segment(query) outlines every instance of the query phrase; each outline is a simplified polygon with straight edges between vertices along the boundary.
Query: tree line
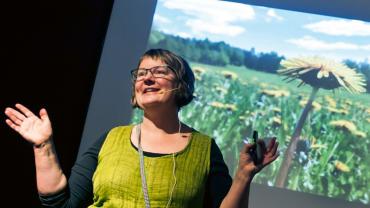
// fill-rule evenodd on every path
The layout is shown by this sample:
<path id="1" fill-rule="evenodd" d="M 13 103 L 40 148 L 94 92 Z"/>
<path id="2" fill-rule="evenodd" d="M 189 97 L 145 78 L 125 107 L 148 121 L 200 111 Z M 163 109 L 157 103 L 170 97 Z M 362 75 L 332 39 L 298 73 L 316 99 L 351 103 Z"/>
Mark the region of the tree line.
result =
<path id="1" fill-rule="evenodd" d="M 256 52 L 254 48 L 247 50 L 231 46 L 223 41 L 217 42 L 212 42 L 207 39 L 201 40 L 193 38 L 184 38 L 177 36 L 167 34 L 154 30 L 150 33 L 148 48 L 162 48 L 170 50 L 181 55 L 186 59 L 190 61 L 207 64 L 219 66 L 235 65 L 236 66 L 245 66 L 246 68 L 269 73 L 276 73 L 280 66 L 280 62 L 286 58 L 274 51 L 268 52 Z M 370 64 L 366 61 L 362 62 L 358 62 L 348 59 L 343 61 L 348 67 L 352 68 L 365 75 L 367 85 L 366 86 L 367 92 L 370 92 Z"/>
<path id="2" fill-rule="evenodd" d="M 280 62 L 284 57 L 275 52 L 261 53 L 256 53 L 255 49 L 246 50 L 231 46 L 224 42 L 212 42 L 207 39 L 201 40 L 184 38 L 167 34 L 157 31 L 152 31 L 149 40 L 149 48 L 165 48 L 181 55 L 186 59 L 190 61 L 213 65 L 220 66 L 234 65 L 237 66 L 244 66 L 251 69 L 271 73 L 275 73 L 278 68 L 279 70 Z"/>
<path id="3" fill-rule="evenodd" d="M 366 82 L 366 87 L 365 87 L 368 93 L 370 93 L 370 63 L 366 60 L 362 62 L 358 62 L 348 59 L 347 59 L 342 62 L 350 68 L 354 69 L 358 72 L 363 74 L 365 76 Z"/>

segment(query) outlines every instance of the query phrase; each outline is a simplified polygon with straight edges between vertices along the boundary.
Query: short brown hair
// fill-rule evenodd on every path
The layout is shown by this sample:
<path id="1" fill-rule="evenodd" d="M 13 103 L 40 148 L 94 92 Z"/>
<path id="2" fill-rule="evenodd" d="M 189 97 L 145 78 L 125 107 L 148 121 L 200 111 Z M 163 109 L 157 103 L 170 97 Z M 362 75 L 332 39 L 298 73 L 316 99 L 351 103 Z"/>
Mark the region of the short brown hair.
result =
<path id="1" fill-rule="evenodd" d="M 176 105 L 180 108 L 186 105 L 192 101 L 194 97 L 193 95 L 194 89 L 194 74 L 186 60 L 179 56 L 168 50 L 162 49 L 150 49 L 143 54 L 140 58 L 138 65 L 139 66 L 145 57 L 146 58 L 159 59 L 171 67 L 175 74 L 176 74 L 177 86 L 179 89 L 175 91 L 175 99 Z M 132 80 L 132 92 L 131 103 L 133 108 L 139 107 L 136 100 L 135 95 L 135 81 L 137 80 Z"/>

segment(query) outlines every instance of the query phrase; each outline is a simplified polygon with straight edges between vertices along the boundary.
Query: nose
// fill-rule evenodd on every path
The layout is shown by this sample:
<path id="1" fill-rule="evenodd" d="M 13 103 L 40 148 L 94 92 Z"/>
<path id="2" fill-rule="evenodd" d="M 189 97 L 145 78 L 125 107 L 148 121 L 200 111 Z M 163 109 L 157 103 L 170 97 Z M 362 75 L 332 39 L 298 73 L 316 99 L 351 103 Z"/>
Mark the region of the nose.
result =
<path id="1" fill-rule="evenodd" d="M 147 70 L 145 76 L 144 75 L 144 80 L 150 79 L 154 78 L 154 77 L 151 70 Z"/>
<path id="2" fill-rule="evenodd" d="M 143 81 L 145 85 L 151 85 L 155 83 L 153 74 L 149 71 L 148 70 L 145 76 L 144 75 Z"/>

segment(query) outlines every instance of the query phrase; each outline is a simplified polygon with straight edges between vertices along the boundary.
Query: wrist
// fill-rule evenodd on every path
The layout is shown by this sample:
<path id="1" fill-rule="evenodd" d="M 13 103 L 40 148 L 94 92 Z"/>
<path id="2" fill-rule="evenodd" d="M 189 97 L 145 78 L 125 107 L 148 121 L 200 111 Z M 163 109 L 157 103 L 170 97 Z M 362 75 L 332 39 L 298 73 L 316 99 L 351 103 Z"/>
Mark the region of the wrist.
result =
<path id="1" fill-rule="evenodd" d="M 35 150 L 39 150 L 43 149 L 47 146 L 50 146 L 51 142 L 52 139 L 50 138 L 45 141 L 41 143 L 37 144 L 33 144 L 34 151 Z"/>
<path id="2" fill-rule="evenodd" d="M 235 176 L 235 180 L 245 183 L 251 183 L 251 180 L 252 182 L 254 176 L 251 172 L 245 171 L 239 169 L 236 173 Z"/>

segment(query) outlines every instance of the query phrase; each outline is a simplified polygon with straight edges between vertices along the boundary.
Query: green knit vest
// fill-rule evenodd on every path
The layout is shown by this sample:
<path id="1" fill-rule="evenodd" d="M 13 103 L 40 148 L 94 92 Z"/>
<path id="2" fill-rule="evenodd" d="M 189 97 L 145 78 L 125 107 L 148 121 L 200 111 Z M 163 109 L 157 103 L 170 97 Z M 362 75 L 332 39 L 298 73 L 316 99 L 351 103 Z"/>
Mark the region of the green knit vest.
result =
<path id="1" fill-rule="evenodd" d="M 138 151 L 131 145 L 130 138 L 133 126 L 126 126 L 116 127 L 109 132 L 105 141 L 98 155 L 98 164 L 93 177 L 94 203 L 90 207 L 110 207 L 114 208 L 123 207 L 128 208 L 145 207 L 145 204 L 142 190 L 139 159 Z M 210 167 L 210 156 L 211 138 L 196 131 L 193 131 L 188 145 L 181 151 L 175 154 L 176 169 L 175 174 L 177 181 L 175 188 L 173 192 L 170 207 L 176 208 L 185 207 L 202 207 L 204 198 L 206 180 L 208 176 Z M 148 157 L 144 156 L 145 168 L 150 203 L 152 208 L 161 207 L 166 207 L 174 181 L 173 172 L 173 161 L 172 154 L 158 157 Z"/>

